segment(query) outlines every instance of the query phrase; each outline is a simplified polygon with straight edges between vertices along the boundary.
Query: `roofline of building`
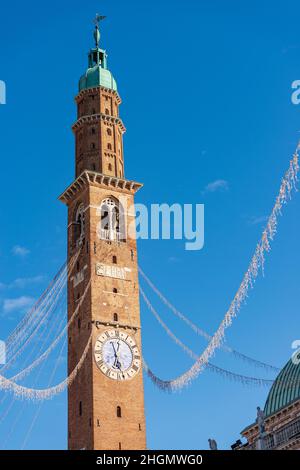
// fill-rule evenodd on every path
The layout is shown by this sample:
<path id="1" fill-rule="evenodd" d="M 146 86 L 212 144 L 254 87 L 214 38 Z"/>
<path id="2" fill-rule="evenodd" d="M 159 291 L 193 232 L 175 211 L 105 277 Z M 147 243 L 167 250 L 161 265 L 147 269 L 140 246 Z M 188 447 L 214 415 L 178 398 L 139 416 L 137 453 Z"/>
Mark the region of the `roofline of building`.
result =
<path id="1" fill-rule="evenodd" d="M 273 413 L 267 416 L 266 415 L 265 421 L 266 419 L 266 423 L 275 416 L 291 406 L 293 406 L 296 402 L 300 402 L 300 400 L 299 398 L 292 401 L 287 405 L 282 407 Z M 255 422 L 250 425 L 249 425 L 241 431 L 241 435 L 242 435 L 250 429 L 253 428 L 258 427 L 257 423 Z"/>

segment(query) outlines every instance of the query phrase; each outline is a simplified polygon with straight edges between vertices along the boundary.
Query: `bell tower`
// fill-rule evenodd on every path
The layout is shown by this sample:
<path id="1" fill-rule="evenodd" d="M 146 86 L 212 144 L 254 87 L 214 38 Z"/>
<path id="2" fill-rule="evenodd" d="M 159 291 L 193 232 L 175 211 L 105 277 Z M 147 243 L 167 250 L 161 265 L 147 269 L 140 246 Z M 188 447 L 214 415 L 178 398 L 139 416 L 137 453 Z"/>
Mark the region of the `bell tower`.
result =
<path id="1" fill-rule="evenodd" d="M 100 36 L 99 23 L 104 17 L 97 15 L 94 35 L 95 47 L 90 50 L 88 57 L 88 68 L 79 81 L 79 91 L 75 99 L 77 106 L 77 119 L 73 127 L 75 139 L 75 180 L 59 198 L 68 208 L 68 260 L 77 259 L 69 273 L 68 290 L 68 368 L 69 374 L 76 368 L 91 337 L 91 345 L 84 361 L 68 391 L 68 449 L 123 450 L 134 449 L 141 450 L 146 448 L 141 333 L 136 241 L 134 234 L 134 195 L 142 185 L 124 178 L 123 135 L 126 129 L 119 115 L 120 98 L 116 82 L 108 68 L 106 51 L 100 48 Z"/>

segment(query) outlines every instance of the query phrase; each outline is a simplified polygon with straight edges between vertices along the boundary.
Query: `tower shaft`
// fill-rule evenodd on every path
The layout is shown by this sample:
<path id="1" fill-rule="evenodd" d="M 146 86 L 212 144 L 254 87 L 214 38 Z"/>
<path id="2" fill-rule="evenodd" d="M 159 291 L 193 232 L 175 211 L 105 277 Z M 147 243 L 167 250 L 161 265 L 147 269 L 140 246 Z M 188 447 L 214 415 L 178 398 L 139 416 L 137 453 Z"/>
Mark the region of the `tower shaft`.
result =
<path id="1" fill-rule="evenodd" d="M 145 449 L 146 443 L 142 365 L 142 354 L 137 252 L 134 230 L 134 195 L 142 184 L 124 179 L 123 135 L 125 128 L 119 116 L 120 97 L 116 89 L 116 83 L 107 67 L 106 52 L 97 48 L 91 50 L 89 56 L 89 68 L 81 78 L 77 98 L 77 120 L 73 127 L 76 145 L 75 158 L 75 180 L 59 198 L 68 206 L 68 260 L 78 257 L 68 281 L 68 320 L 73 319 L 68 329 L 68 373 L 72 372 L 79 362 L 92 334 L 92 345 L 86 358 L 68 392 L 68 449 L 95 449 L 100 450 Z"/>

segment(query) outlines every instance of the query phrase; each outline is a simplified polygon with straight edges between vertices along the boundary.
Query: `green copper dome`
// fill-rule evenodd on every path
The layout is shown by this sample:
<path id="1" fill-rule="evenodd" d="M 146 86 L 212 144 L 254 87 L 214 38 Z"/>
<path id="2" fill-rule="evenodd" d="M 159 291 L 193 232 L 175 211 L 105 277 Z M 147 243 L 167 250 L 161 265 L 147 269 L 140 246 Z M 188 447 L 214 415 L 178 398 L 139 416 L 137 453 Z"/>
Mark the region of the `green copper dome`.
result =
<path id="1" fill-rule="evenodd" d="M 97 64 L 92 67 L 89 67 L 85 73 L 79 80 L 79 91 L 90 88 L 102 86 L 113 90 L 117 92 L 117 84 L 113 76 L 109 70 Z"/>
<path id="2" fill-rule="evenodd" d="M 107 67 L 107 54 L 105 50 L 99 48 L 100 37 L 101 37 L 98 24 L 99 20 L 104 19 L 104 17 L 97 15 L 96 22 L 96 27 L 94 33 L 95 44 L 95 48 L 91 49 L 88 55 L 88 68 L 83 76 L 82 75 L 79 81 L 79 92 L 85 89 L 102 86 L 108 88 L 112 90 L 117 91 L 117 84 L 113 76 Z"/>
<path id="3" fill-rule="evenodd" d="M 300 399 L 300 364 L 295 364 L 292 359 L 291 359 L 281 371 L 273 384 L 267 399 L 264 410 L 266 416 L 269 416 L 277 412 L 281 409 L 287 406 L 291 403 L 299 399 Z M 294 357 L 298 357 L 297 352 Z"/>

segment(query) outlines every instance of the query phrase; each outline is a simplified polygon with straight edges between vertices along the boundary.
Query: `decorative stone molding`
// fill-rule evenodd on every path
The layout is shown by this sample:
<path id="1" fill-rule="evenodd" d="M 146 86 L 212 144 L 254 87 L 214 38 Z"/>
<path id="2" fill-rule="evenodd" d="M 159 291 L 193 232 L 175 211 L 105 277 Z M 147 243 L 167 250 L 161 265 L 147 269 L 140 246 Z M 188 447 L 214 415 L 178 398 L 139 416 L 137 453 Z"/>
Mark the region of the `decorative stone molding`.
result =
<path id="1" fill-rule="evenodd" d="M 94 124 L 99 122 L 102 121 L 109 124 L 116 124 L 120 129 L 123 134 L 127 131 L 124 125 L 122 120 L 118 117 L 110 116 L 112 115 L 107 115 L 103 113 L 99 113 L 99 114 L 88 115 L 80 117 L 75 123 L 72 127 L 73 132 L 74 132 L 80 129 L 85 125 L 83 124 Z"/>
<path id="2" fill-rule="evenodd" d="M 143 185 L 140 183 L 133 181 L 126 180 L 118 177 L 110 176 L 95 172 L 86 170 L 60 195 L 58 199 L 63 203 L 67 204 L 71 201 L 85 188 L 89 185 L 101 186 L 105 186 L 110 189 L 121 190 L 126 190 L 133 194 L 137 192 Z"/>
<path id="3" fill-rule="evenodd" d="M 82 90 L 75 98 L 75 100 L 77 104 L 82 100 L 85 95 L 88 95 L 92 93 L 98 93 L 99 90 L 101 90 L 110 95 L 114 97 L 119 105 L 122 103 L 121 97 L 120 96 L 117 91 L 113 90 L 110 90 L 112 89 L 101 86 L 97 86 L 99 87 L 95 87 Z"/>

